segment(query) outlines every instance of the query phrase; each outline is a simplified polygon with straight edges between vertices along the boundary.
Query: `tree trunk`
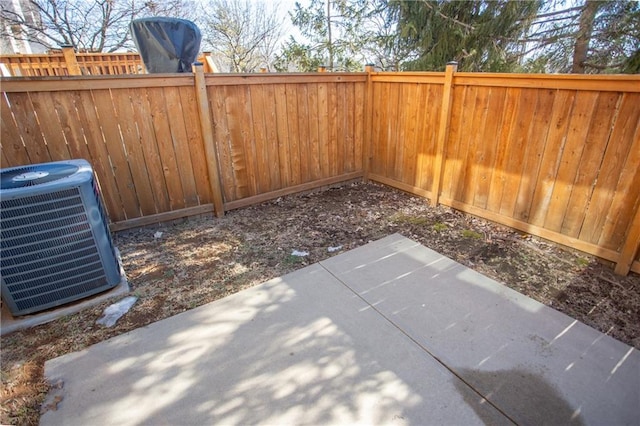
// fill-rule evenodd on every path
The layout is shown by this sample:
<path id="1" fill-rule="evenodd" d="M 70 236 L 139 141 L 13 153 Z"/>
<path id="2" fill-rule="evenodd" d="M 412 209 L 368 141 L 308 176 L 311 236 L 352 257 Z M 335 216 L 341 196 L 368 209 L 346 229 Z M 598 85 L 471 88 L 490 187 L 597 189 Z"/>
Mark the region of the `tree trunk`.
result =
<path id="1" fill-rule="evenodd" d="M 333 50 L 331 20 L 331 0 L 327 0 L 327 23 L 328 45 L 329 62 L 328 67 L 331 72 L 334 72 L 333 65 Z"/>
<path id="2" fill-rule="evenodd" d="M 574 49 L 573 59 L 571 73 L 577 73 L 584 74 L 585 70 L 585 64 L 587 57 L 590 39 L 592 34 L 594 18 L 600 5 L 599 1 L 587 0 L 580 14 L 579 22 L 579 26 Z"/>

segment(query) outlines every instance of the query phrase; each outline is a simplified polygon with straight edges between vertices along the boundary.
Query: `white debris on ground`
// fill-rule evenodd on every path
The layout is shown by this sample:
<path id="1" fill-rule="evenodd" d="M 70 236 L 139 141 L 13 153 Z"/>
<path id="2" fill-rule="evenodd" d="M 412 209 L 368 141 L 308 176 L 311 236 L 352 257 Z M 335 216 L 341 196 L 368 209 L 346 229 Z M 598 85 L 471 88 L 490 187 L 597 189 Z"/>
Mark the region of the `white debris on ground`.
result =
<path id="1" fill-rule="evenodd" d="M 128 296 L 118 302 L 107 307 L 103 312 L 103 316 L 95 322 L 106 327 L 112 327 L 123 315 L 129 311 L 138 298 L 134 296 Z"/>
<path id="2" fill-rule="evenodd" d="M 341 245 L 333 247 L 329 247 L 328 246 L 327 251 L 331 253 L 334 252 L 342 250 L 343 246 Z"/>
<path id="3" fill-rule="evenodd" d="M 158 231 L 154 233 L 154 238 L 157 239 L 161 238 L 163 236 L 163 232 L 159 231 Z"/>
<path id="4" fill-rule="evenodd" d="M 294 249 L 291 254 L 293 256 L 301 257 L 305 257 L 309 255 L 309 252 L 303 251 L 299 251 Z"/>

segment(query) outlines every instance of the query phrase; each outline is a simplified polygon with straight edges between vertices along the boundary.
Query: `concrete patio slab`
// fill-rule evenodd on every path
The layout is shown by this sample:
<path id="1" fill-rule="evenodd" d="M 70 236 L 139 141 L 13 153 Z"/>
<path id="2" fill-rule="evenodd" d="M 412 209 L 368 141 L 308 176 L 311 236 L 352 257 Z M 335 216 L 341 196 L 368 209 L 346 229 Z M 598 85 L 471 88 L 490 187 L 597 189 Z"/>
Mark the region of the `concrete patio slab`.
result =
<path id="1" fill-rule="evenodd" d="M 464 267 L 399 235 L 393 235 L 234 295 L 46 363 L 45 374 L 51 382 L 62 381 L 57 408 L 42 415 L 42 425 L 133 424 L 507 424 L 636 424 L 640 414 L 640 356 L 635 350 Z"/>
<path id="2" fill-rule="evenodd" d="M 420 346 L 503 411 L 510 419 L 519 424 L 550 424 L 637 425 L 640 418 L 640 352 L 565 315 L 533 300 L 400 235 L 394 235 L 349 252 L 349 256 L 339 256 L 324 261 L 320 264 L 360 296 L 377 311 L 409 336 Z"/>
<path id="3" fill-rule="evenodd" d="M 316 264 L 248 290 L 96 345 L 82 351 L 46 362 L 46 377 L 52 381 L 63 380 L 62 399 L 57 410 L 44 413 L 41 425 L 228 424 L 444 424 L 480 424 L 488 418 L 494 424 L 509 424 L 501 414 L 398 330 L 320 266 Z"/>

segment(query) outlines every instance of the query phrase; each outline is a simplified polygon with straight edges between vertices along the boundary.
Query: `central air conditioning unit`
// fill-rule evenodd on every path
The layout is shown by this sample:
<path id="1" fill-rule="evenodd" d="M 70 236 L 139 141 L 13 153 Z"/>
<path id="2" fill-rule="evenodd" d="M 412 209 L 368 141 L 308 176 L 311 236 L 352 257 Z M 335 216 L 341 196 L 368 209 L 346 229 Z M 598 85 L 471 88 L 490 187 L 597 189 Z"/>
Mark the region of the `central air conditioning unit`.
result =
<path id="1" fill-rule="evenodd" d="M 14 316 L 28 314 L 51 308 L 96 294 L 117 286 L 121 280 L 120 267 L 112 241 L 94 173 L 89 163 L 84 160 L 71 160 L 0 169 L 0 198 L 0 267 L 2 299 Z"/>

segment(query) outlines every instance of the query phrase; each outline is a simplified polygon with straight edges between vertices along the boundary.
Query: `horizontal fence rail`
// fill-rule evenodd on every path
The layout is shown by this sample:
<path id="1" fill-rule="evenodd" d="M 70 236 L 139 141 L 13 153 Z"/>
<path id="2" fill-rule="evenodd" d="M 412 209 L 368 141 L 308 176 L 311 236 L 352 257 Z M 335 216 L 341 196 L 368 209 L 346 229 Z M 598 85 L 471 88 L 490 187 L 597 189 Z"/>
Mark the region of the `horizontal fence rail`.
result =
<path id="1" fill-rule="evenodd" d="M 195 74 L 2 78 L 2 167 L 77 158 L 88 158 L 96 171 L 114 230 L 212 211 L 219 213 L 287 194 L 359 178 L 374 180 L 452 207 L 618 263 L 616 272 L 640 271 L 640 107 L 640 78 L 636 76 L 567 76 L 459 73 L 450 65 L 445 73 L 431 73 L 205 74 L 202 66 L 195 66 Z"/>

